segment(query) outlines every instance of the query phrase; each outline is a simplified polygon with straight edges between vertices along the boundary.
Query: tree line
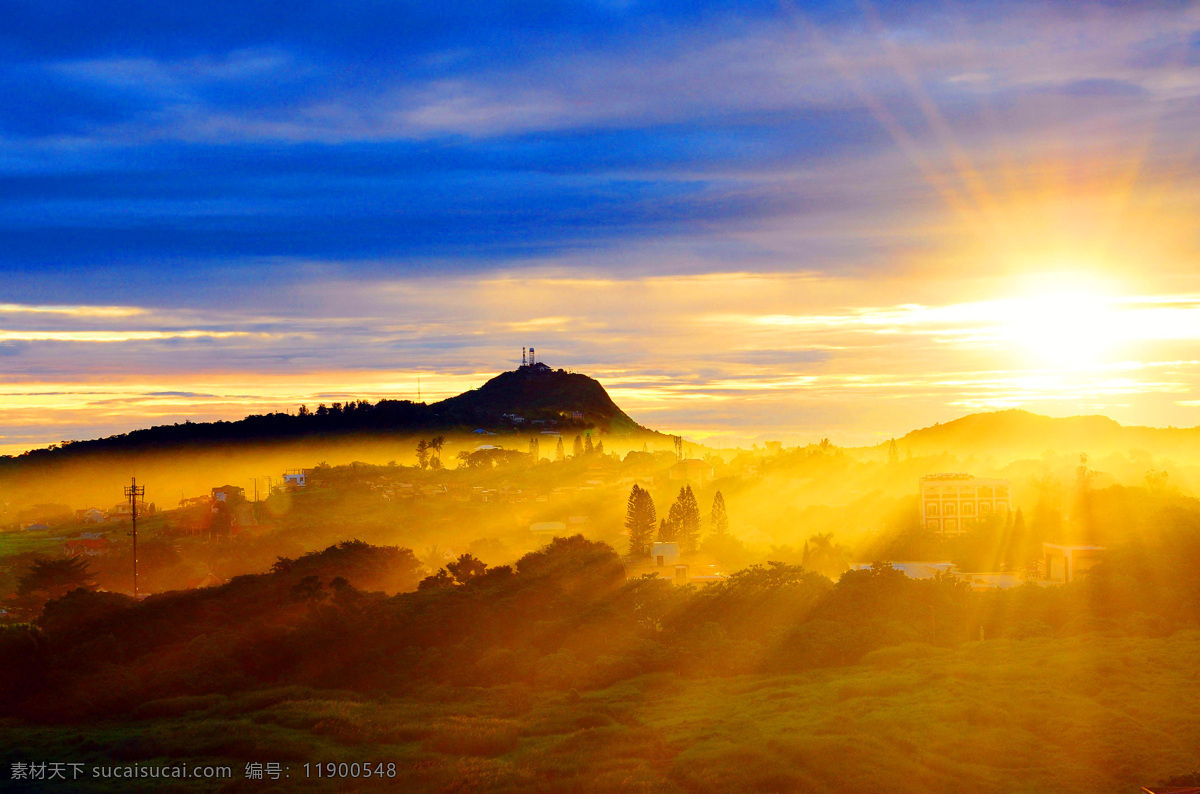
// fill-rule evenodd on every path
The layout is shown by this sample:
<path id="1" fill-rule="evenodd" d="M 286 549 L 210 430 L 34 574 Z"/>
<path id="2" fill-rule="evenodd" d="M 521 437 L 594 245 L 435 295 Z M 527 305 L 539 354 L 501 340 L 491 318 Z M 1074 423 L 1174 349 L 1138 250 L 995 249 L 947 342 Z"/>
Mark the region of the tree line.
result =
<path id="1" fill-rule="evenodd" d="M 699 506 L 690 485 L 683 486 L 668 511 L 668 515 L 660 520 L 650 493 L 636 484 L 632 488 L 627 503 L 625 524 L 629 539 L 629 555 L 641 558 L 650 554 L 651 545 L 655 542 L 678 543 L 681 552 L 687 554 L 694 553 L 699 545 L 701 526 L 701 515 Z M 728 532 L 729 521 L 723 495 L 719 490 L 714 497 L 710 513 L 710 526 L 713 536 L 724 536 Z"/>

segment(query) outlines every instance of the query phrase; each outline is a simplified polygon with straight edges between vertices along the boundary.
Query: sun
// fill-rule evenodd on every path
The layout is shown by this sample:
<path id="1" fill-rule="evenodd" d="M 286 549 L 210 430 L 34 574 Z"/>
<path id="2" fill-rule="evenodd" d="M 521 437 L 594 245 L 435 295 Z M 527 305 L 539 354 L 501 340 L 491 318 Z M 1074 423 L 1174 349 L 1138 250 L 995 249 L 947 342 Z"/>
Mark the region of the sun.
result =
<path id="1" fill-rule="evenodd" d="M 1096 279 L 1075 274 L 1038 277 L 1027 294 L 1003 302 L 1006 315 L 1002 324 L 1001 336 L 1028 355 L 1046 365 L 1066 369 L 1089 367 L 1104 362 L 1121 342 L 1123 317 L 1117 296 Z"/>

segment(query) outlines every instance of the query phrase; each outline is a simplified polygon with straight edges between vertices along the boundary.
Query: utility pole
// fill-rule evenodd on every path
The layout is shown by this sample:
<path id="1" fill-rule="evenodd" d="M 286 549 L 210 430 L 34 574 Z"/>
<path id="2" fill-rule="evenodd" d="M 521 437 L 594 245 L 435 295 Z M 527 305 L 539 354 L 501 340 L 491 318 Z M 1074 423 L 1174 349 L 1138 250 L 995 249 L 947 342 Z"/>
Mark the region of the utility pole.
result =
<path id="1" fill-rule="evenodd" d="M 139 500 L 145 497 L 145 486 L 136 486 L 136 477 L 132 477 L 131 485 L 124 488 L 125 495 L 129 500 L 131 507 L 131 518 L 132 526 L 131 533 L 133 540 L 133 593 L 135 600 L 138 596 L 137 563 L 137 511 Z"/>
<path id="2" fill-rule="evenodd" d="M 251 479 L 253 484 L 254 494 L 254 503 L 258 503 L 258 488 L 257 477 L 252 477 Z"/>

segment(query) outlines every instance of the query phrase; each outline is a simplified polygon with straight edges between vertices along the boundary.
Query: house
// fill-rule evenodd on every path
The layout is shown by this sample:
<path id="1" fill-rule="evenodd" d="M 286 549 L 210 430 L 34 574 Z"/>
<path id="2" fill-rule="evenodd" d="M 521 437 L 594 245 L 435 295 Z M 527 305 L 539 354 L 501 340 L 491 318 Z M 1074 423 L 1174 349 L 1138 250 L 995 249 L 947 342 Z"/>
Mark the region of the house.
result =
<path id="1" fill-rule="evenodd" d="M 650 556 L 656 566 L 660 567 L 676 565 L 679 561 L 680 554 L 678 543 L 662 542 L 656 542 L 652 544 Z"/>
<path id="2" fill-rule="evenodd" d="M 245 501 L 245 492 L 243 488 L 237 486 L 225 485 L 211 489 L 211 499 L 214 505 L 219 502 L 224 503 L 231 506 Z"/>
<path id="3" fill-rule="evenodd" d="M 1073 581 L 1095 565 L 1104 551 L 1106 547 L 1092 546 L 1078 546 L 1043 543 L 1044 567 L 1044 576 L 1047 581 L 1065 583 Z"/>
<path id="4" fill-rule="evenodd" d="M 284 486 L 291 489 L 297 489 L 306 487 L 306 469 L 288 469 L 283 475 Z"/>
<path id="5" fill-rule="evenodd" d="M 670 480 L 684 481 L 701 485 L 711 481 L 713 477 L 713 468 L 703 460 L 695 459 L 686 459 L 675 464 L 668 471 L 668 476 Z"/>
<path id="6" fill-rule="evenodd" d="M 104 512 L 95 507 L 76 510 L 76 518 L 83 523 L 91 523 L 96 524 L 103 523 L 105 519 Z"/>

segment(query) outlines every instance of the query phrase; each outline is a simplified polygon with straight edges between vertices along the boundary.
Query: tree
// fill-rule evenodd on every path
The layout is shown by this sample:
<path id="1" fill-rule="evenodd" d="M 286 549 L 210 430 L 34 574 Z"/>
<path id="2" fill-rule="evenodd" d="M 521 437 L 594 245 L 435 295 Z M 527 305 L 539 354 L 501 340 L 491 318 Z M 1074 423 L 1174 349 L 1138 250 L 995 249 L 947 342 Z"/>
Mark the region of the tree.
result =
<path id="1" fill-rule="evenodd" d="M 595 450 L 596 454 L 603 455 L 604 451 L 603 441 L 598 439 Z"/>
<path id="2" fill-rule="evenodd" d="M 423 469 L 427 468 L 429 464 L 429 443 L 424 438 L 418 441 L 416 448 L 416 455 L 419 466 Z"/>
<path id="3" fill-rule="evenodd" d="M 676 542 L 676 527 L 669 516 L 660 520 L 658 532 L 658 542 Z M 674 512 L 674 506 L 671 511 Z"/>
<path id="4" fill-rule="evenodd" d="M 440 460 L 441 453 L 445 442 L 445 436 L 437 436 L 428 442 L 428 448 L 432 453 L 432 457 L 431 464 L 433 468 L 438 469 L 442 468 Z"/>
<path id="5" fill-rule="evenodd" d="M 484 574 L 487 568 L 486 564 L 469 553 L 463 553 L 456 561 L 449 563 L 445 567 L 458 584 L 464 584 Z"/>
<path id="6" fill-rule="evenodd" d="M 577 435 L 574 440 L 573 451 L 573 457 L 577 458 L 582 456 L 584 447 L 583 446 L 583 442 L 581 436 Z"/>
<path id="7" fill-rule="evenodd" d="M 15 595 L 8 603 L 11 614 L 29 618 L 37 616 L 47 601 L 59 598 L 80 588 L 94 589 L 86 557 L 72 557 L 47 560 L 37 559 L 19 579 Z"/>
<path id="8" fill-rule="evenodd" d="M 834 542 L 832 533 L 825 533 L 812 536 L 806 541 L 801 565 L 806 569 L 814 571 L 835 580 L 845 571 L 849 569 L 849 553 L 846 548 Z"/>
<path id="9" fill-rule="evenodd" d="M 711 528 L 713 535 L 722 536 L 728 532 L 729 522 L 725 502 L 721 492 L 718 490 L 714 497 L 710 516 Z"/>
<path id="10" fill-rule="evenodd" d="M 694 495 L 689 485 L 681 488 L 676 500 L 669 510 L 667 522 L 672 525 L 674 538 L 679 544 L 682 553 L 693 553 L 698 548 L 700 531 L 700 511 Z"/>
<path id="11" fill-rule="evenodd" d="M 584 451 L 586 455 L 591 455 L 594 451 L 594 446 L 590 434 L 585 437 L 584 447 Z"/>
<path id="12" fill-rule="evenodd" d="M 533 461 L 538 462 L 540 455 L 540 445 L 538 437 L 532 437 L 529 441 L 529 453 Z"/>
<path id="13" fill-rule="evenodd" d="M 565 460 L 565 451 L 562 437 L 560 436 L 557 441 L 555 453 L 555 461 L 561 462 Z"/>
<path id="14" fill-rule="evenodd" d="M 432 575 L 421 580 L 418 585 L 418 590 L 430 590 L 453 586 L 454 584 L 454 577 L 444 568 L 438 570 L 436 574 Z"/>
<path id="15" fill-rule="evenodd" d="M 631 556 L 644 556 L 649 553 L 649 549 L 657 520 L 655 507 L 651 496 L 648 492 L 635 484 L 632 489 L 627 504 L 627 512 L 625 522 L 625 526 L 629 534 L 629 552 Z"/>

